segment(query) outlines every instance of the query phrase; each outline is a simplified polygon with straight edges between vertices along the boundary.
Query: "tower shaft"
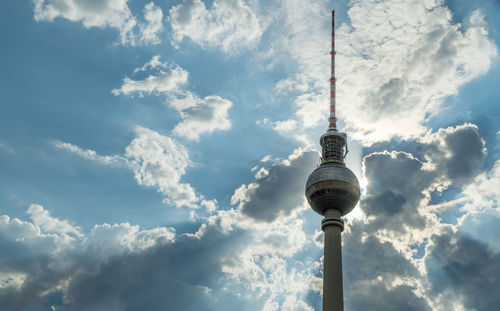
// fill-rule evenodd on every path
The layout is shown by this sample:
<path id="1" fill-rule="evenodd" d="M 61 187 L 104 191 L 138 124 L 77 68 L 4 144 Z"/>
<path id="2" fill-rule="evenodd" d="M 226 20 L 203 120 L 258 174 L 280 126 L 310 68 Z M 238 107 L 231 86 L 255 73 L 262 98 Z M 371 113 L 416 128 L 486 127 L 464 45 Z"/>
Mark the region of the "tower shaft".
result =
<path id="1" fill-rule="evenodd" d="M 343 232 L 343 222 L 341 219 L 340 212 L 335 209 L 330 209 L 326 211 L 324 220 L 322 222 L 322 228 L 324 232 L 324 264 L 323 287 L 323 311 L 343 311 L 343 291 L 342 268 L 341 235 L 342 230 Z"/>

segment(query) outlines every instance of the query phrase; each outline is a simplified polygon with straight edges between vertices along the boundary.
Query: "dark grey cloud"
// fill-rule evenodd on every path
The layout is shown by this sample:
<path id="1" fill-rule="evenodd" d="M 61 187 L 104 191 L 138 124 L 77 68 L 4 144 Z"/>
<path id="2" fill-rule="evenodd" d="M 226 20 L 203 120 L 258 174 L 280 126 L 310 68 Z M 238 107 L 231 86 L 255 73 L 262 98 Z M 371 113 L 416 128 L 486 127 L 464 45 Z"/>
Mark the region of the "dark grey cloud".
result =
<path id="1" fill-rule="evenodd" d="M 447 176 L 454 184 L 458 185 L 471 182 L 473 177 L 479 172 L 486 154 L 484 147 L 484 141 L 479 135 L 477 126 L 470 124 L 465 124 L 454 129 L 440 130 L 430 142 L 421 144 L 419 150 L 430 157 L 436 166 L 436 170 Z"/>
<path id="2" fill-rule="evenodd" d="M 424 299 L 415 295 L 414 288 L 406 285 L 401 285 L 388 289 L 383 283 L 358 286 L 352 293 L 352 299 L 347 301 L 346 305 L 346 309 L 353 310 L 380 311 L 417 311 L 432 310 Z"/>
<path id="3" fill-rule="evenodd" d="M 426 135 L 417 145 L 418 157 L 408 152 L 373 152 L 364 158 L 364 170 L 368 183 L 365 196 L 362 198 L 360 206 L 370 219 L 367 223 L 355 222 L 349 224 L 350 231 L 344 235 L 344 278 L 346 302 L 346 308 L 353 310 L 432 310 L 427 300 L 416 294 L 415 284 L 429 280 L 433 288 L 425 294 L 430 301 L 435 301 L 440 294 L 450 293 L 456 299 L 464 298 L 464 304 L 468 309 L 481 310 L 493 310 L 500 302 L 487 289 L 500 289 L 500 282 L 491 276 L 500 274 L 500 256 L 476 241 L 459 236 L 455 244 L 450 232 L 446 231 L 443 235 L 435 235 L 415 234 L 419 230 L 440 232 L 434 228 L 436 219 L 422 213 L 419 208 L 427 200 L 435 185 L 450 181 L 453 186 L 461 187 L 472 181 L 474 176 L 480 173 L 485 154 L 484 144 L 475 125 L 465 125 L 440 130 L 436 133 Z M 422 275 L 400 250 L 395 248 L 396 243 L 382 241 L 377 237 L 380 232 L 389 232 L 402 237 L 407 235 L 421 247 L 429 246 L 421 252 L 425 254 L 425 264 L 430 273 Z M 395 279 L 416 281 L 393 286 Z"/>
<path id="4" fill-rule="evenodd" d="M 13 259 L 10 261 L 2 261 L 0 264 L 0 273 L 6 273 L 22 274 L 26 275 L 26 279 L 21 287 L 13 286 L 0 287 L 0 306 L 1 310 L 14 311 L 20 311 L 31 310 L 35 311 L 42 310 L 47 310 L 46 301 L 48 297 L 44 295 L 44 292 L 50 291 L 62 280 L 69 275 L 70 271 L 60 267 L 54 269 L 53 265 L 54 263 L 53 258 L 47 255 L 30 256 L 30 252 L 26 252 L 21 258 Z"/>
<path id="5" fill-rule="evenodd" d="M 238 252 L 238 241 L 241 236 L 237 232 L 227 236 L 212 227 L 200 238 L 184 236 L 174 243 L 153 248 L 140 253 L 116 258 L 101 265 L 93 272 L 86 271 L 73 276 L 66 294 L 66 303 L 59 310 L 70 310 L 75 311 L 88 310 L 215 310 L 220 302 L 209 292 L 219 283 L 222 276 L 221 265 L 221 259 L 227 256 L 231 256 L 231 251 Z M 238 298 L 232 297 L 235 302 Z"/>
<path id="6" fill-rule="evenodd" d="M 217 227 L 208 227 L 201 236 L 181 236 L 173 243 L 158 245 L 136 253 L 126 253 L 97 260 L 90 254 L 78 252 L 61 253 L 61 262 L 53 255 L 31 256 L 29 252 L 10 261 L 2 260 L 0 271 L 22 272 L 28 275 L 20 288 L 9 286 L 0 289 L 0 306 L 3 311 L 50 310 L 49 300 L 53 295 L 64 295 L 61 306 L 56 304 L 57 310 L 64 311 L 103 310 L 110 311 L 121 310 L 218 310 L 222 309 L 255 310 L 260 308 L 263 302 L 258 299 L 248 303 L 231 291 L 224 292 L 220 287 L 231 286 L 221 268 L 222 264 L 234 258 L 249 241 L 244 231 L 236 229 L 229 234 L 222 233 Z M 63 294 L 54 287 L 69 280 Z M 244 304 L 244 308 L 238 307 Z"/>
<path id="7" fill-rule="evenodd" d="M 271 222 L 283 215 L 288 215 L 294 210 L 302 205 L 305 199 L 305 183 L 308 176 L 319 162 L 319 156 L 317 152 L 311 151 L 306 151 L 301 153 L 296 157 L 290 159 L 289 163 L 280 163 L 274 164 L 269 167 L 267 176 L 259 178 L 254 182 L 245 190 L 244 197 L 239 199 L 240 204 L 239 206 L 244 214 L 258 221 Z"/>
<path id="8" fill-rule="evenodd" d="M 65 272 L 63 268 L 55 270 L 50 264 L 54 262 L 50 253 L 55 251 L 54 243 L 57 239 L 51 235 L 42 236 L 38 235 L 36 228 L 29 223 L 20 221 L 17 219 L 10 219 L 5 216 L 0 216 L 0 309 L 9 311 L 26 310 L 42 310 L 38 306 L 43 305 L 45 298 L 41 293 L 50 290 L 58 281 Z M 15 278 L 24 277 L 21 288 Z"/>
<path id="9" fill-rule="evenodd" d="M 382 242 L 372 234 L 366 231 L 362 222 L 353 222 L 350 227 L 350 231 L 343 236 L 344 241 L 343 256 L 345 263 L 344 274 L 346 278 L 351 281 L 348 286 L 356 287 L 356 281 L 371 280 L 381 277 L 387 279 L 394 276 L 407 277 L 413 277 L 418 276 L 418 271 L 404 256 L 397 251 L 391 243 L 387 242 Z"/>
<path id="10" fill-rule="evenodd" d="M 404 152 L 375 152 L 368 155 L 363 159 L 366 178 L 369 182 L 366 194 L 362 199 L 360 206 L 368 216 L 375 216 L 375 220 L 370 224 L 376 228 L 383 228 L 395 231 L 403 231 L 405 227 L 409 227 L 423 229 L 426 225 L 426 219 L 419 214 L 418 208 L 420 204 L 427 196 L 433 184 L 448 180 L 457 187 L 472 181 L 473 177 L 479 173 L 486 154 L 483 140 L 479 135 L 476 125 L 467 124 L 453 128 L 443 129 L 434 134 L 429 134 L 417 145 L 416 149 L 423 159 L 417 158 L 410 153 Z"/>
<path id="11" fill-rule="evenodd" d="M 488 248 L 486 244 L 461 234 L 448 231 L 447 233 L 439 236 L 434 236 L 432 239 L 433 244 L 428 250 L 429 254 L 426 258 L 426 267 L 428 271 L 428 276 L 432 286 L 432 292 L 438 294 L 449 290 L 453 297 L 462 299 L 467 310 L 488 311 L 497 310 L 500 303 L 500 296 L 496 294 L 500 289 L 500 253 L 495 252 Z"/>
<path id="12" fill-rule="evenodd" d="M 425 197 L 422 192 L 429 187 L 437 175 L 436 173 L 423 170 L 423 162 L 413 157 L 411 154 L 402 152 L 382 153 L 374 153 L 365 157 L 363 161 L 365 169 L 365 175 L 369 182 L 366 195 L 361 200 L 360 206 L 368 216 L 376 216 L 375 220 L 370 224 L 376 228 L 383 228 L 395 231 L 404 231 L 406 226 L 410 226 L 414 228 L 424 228 L 426 224 L 425 219 L 419 214 L 418 209 L 419 204 Z"/>
<path id="13" fill-rule="evenodd" d="M 394 247 L 391 243 L 381 241 L 369 233 L 365 232 L 366 228 L 361 222 L 355 222 L 350 225 L 350 233 L 344 234 L 343 261 L 343 267 L 345 302 L 346 310 L 354 310 L 385 311 L 392 310 L 396 311 L 403 310 L 431 310 L 426 301 L 415 294 L 415 288 L 408 285 L 391 286 L 395 278 L 408 279 L 415 279 L 420 277 L 416 268 L 400 253 Z M 365 238 L 362 234 L 368 234 Z"/>

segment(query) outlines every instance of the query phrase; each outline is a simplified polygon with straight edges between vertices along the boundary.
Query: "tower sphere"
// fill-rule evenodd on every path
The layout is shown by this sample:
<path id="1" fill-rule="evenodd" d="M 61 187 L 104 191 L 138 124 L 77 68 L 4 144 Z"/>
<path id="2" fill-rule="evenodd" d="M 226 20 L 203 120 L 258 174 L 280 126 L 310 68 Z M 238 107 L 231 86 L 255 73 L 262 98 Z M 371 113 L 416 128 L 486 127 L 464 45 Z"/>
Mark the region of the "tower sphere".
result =
<path id="1" fill-rule="evenodd" d="M 329 209 L 336 209 L 340 211 L 341 216 L 348 214 L 355 206 L 360 196 L 360 189 L 358 180 L 352 171 L 343 164 L 334 162 L 323 162 L 320 166 L 313 171 L 309 177 L 306 184 L 306 196 L 309 203 L 313 210 L 322 215 Z"/>

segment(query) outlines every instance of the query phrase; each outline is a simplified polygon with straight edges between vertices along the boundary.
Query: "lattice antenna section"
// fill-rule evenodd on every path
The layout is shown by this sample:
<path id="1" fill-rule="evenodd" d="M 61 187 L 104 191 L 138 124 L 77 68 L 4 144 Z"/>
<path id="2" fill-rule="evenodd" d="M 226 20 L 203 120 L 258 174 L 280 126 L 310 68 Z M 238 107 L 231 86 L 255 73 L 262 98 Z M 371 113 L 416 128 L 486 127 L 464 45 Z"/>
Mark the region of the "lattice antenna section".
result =
<path id="1" fill-rule="evenodd" d="M 329 126 L 328 130 L 320 139 L 320 143 L 322 147 L 322 163 L 327 162 L 334 162 L 344 164 L 344 159 L 347 153 L 346 134 L 338 132 L 336 123 L 337 119 L 335 114 L 336 106 L 336 88 L 335 65 L 335 57 L 336 53 L 335 48 L 335 12 L 333 9 L 332 14 L 332 28 L 331 33 L 332 37 L 331 46 L 331 66 L 330 89 L 330 107 Z"/>

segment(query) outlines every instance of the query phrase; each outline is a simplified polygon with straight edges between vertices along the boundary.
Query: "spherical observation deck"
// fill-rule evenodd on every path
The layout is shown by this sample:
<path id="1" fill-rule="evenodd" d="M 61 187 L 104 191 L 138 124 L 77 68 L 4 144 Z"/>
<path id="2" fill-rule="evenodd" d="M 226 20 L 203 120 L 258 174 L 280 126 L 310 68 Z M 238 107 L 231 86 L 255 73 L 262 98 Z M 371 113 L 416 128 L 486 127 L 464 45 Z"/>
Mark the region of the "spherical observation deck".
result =
<path id="1" fill-rule="evenodd" d="M 353 209 L 358 201 L 360 196 L 360 189 L 358 180 L 352 171 L 344 165 L 344 159 L 347 151 L 343 152 L 346 145 L 346 135 L 335 130 L 328 130 L 320 139 L 320 143 L 322 147 L 322 152 L 321 165 L 312 172 L 307 181 L 306 186 L 306 197 L 313 210 L 324 216 L 327 209 L 335 209 L 340 211 L 341 216 L 345 215 Z"/>
<path id="2" fill-rule="evenodd" d="M 336 209 L 340 211 L 341 216 L 348 214 L 355 206 L 360 196 L 360 189 L 358 180 L 352 171 L 344 165 L 331 162 L 327 162 L 322 164 L 312 172 L 307 181 L 306 186 L 306 197 L 313 210 L 322 215 L 329 209 Z"/>

